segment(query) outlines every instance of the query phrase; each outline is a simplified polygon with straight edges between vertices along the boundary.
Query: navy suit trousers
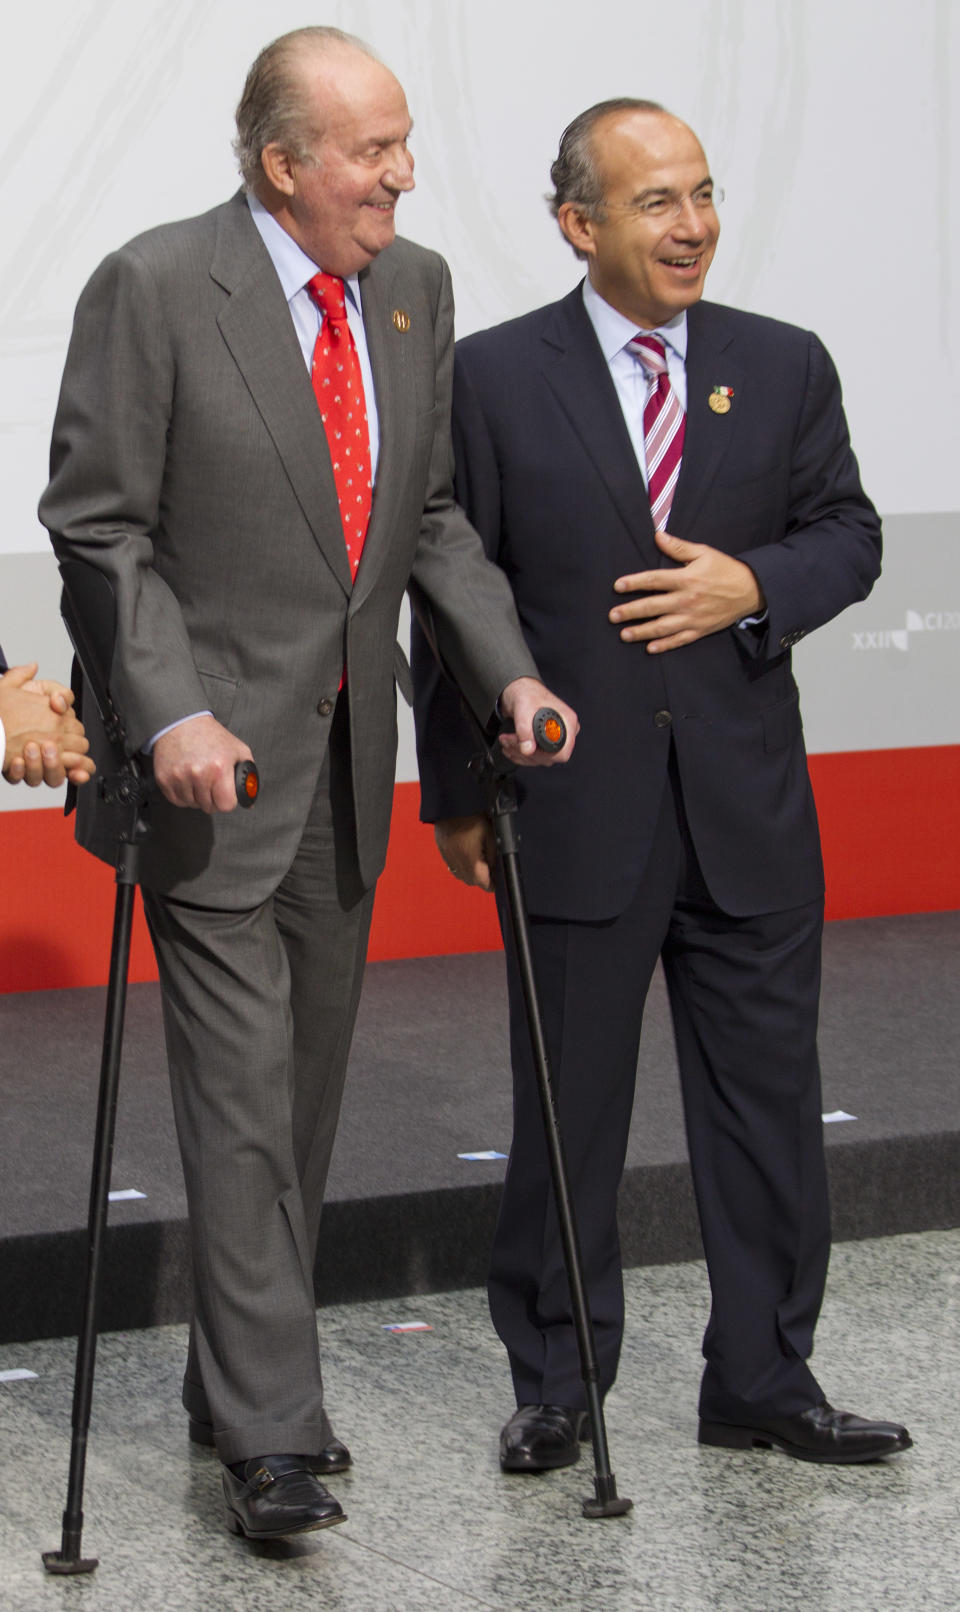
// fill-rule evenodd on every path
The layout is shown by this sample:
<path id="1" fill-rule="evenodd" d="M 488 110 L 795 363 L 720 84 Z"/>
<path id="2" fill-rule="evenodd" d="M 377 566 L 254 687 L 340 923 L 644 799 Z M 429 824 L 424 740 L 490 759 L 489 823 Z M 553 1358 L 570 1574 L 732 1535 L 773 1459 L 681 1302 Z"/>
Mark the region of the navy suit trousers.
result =
<path id="1" fill-rule="evenodd" d="M 532 919 L 532 943 L 557 1104 L 577 1216 L 604 1393 L 616 1377 L 623 1327 L 623 1296 L 616 1201 L 631 1121 L 644 1002 L 657 957 L 662 957 L 675 1029 L 690 1158 L 711 1286 L 712 1307 L 705 1334 L 700 1413 L 711 1420 L 795 1413 L 824 1398 L 806 1363 L 822 1298 L 830 1247 L 816 1035 L 823 902 L 778 913 L 735 919 L 721 911 L 708 892 L 689 834 L 675 766 L 671 762 L 651 857 L 636 896 L 619 918 L 593 923 Z M 505 921 L 515 1090 L 514 1138 L 493 1252 L 489 1291 L 493 1321 L 508 1350 L 518 1403 L 554 1403 L 586 1407 L 520 984 Z"/>

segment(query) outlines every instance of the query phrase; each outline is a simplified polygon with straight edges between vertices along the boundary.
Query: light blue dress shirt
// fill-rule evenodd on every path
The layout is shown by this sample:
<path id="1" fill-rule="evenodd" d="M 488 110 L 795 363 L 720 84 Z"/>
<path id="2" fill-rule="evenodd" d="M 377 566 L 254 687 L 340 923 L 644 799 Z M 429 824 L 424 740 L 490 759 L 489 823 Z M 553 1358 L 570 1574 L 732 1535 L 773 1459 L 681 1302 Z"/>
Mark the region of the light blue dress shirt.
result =
<path id="1" fill-rule="evenodd" d="M 285 296 L 307 369 L 311 368 L 314 347 L 322 322 L 320 310 L 305 287 L 320 269 L 252 193 L 247 192 L 247 200 L 253 220 L 274 265 Z M 357 349 L 364 391 L 369 431 L 372 480 L 375 485 L 379 450 L 379 431 L 375 389 L 365 334 L 358 275 L 345 280 L 345 298 L 348 322 Z"/>

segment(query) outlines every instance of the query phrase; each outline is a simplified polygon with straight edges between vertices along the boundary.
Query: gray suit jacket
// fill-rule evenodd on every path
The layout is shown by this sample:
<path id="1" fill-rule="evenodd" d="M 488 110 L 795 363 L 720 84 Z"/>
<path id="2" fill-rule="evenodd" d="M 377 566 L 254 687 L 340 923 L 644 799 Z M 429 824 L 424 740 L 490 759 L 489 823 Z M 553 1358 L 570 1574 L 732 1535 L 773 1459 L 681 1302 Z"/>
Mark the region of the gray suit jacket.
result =
<path id="1" fill-rule="evenodd" d="M 505 683 L 535 669 L 519 631 L 509 589 L 453 500 L 449 430 L 454 311 L 448 271 L 439 256 L 399 239 L 361 274 L 361 294 L 380 422 L 380 458 L 370 526 L 356 583 L 352 588 L 324 430 L 279 281 L 241 194 L 205 215 L 150 231 L 111 255 L 93 275 L 78 305 L 54 430 L 50 482 L 39 509 L 58 557 L 90 560 L 110 577 L 118 599 L 119 633 L 110 682 L 132 752 L 177 718 L 205 708 L 252 747 L 263 783 L 256 811 L 213 817 L 157 803 L 142 882 L 190 901 L 246 907 L 268 896 L 292 861 L 316 785 L 342 670 L 346 665 L 358 862 L 368 887 L 383 868 L 391 809 L 396 741 L 396 632 L 402 596 L 410 580 L 429 602 L 442 652 L 473 707 L 486 716 Z M 83 792 L 79 837 L 94 853 L 114 859 L 113 831 L 93 790 Z"/>

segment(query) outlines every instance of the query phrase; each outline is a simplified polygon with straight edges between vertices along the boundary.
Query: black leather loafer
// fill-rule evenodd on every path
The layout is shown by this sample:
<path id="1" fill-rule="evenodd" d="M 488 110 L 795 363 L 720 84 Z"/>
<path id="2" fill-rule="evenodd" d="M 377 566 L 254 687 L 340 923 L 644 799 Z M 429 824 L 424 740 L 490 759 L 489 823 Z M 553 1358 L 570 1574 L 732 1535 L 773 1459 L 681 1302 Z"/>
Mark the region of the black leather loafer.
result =
<path id="1" fill-rule="evenodd" d="M 226 1527 L 231 1533 L 251 1539 L 275 1538 L 334 1525 L 347 1520 L 343 1509 L 310 1469 L 304 1457 L 296 1455 L 274 1455 L 252 1458 L 235 1468 L 223 1467 L 223 1486 Z"/>
<path id="2" fill-rule="evenodd" d="M 532 1472 L 555 1469 L 571 1465 L 579 1460 L 581 1439 L 589 1437 L 587 1413 L 567 1406 L 526 1404 L 520 1406 L 502 1430 L 500 1438 L 500 1466 L 504 1472 Z"/>
<path id="3" fill-rule="evenodd" d="M 864 1419 L 851 1413 L 835 1410 L 826 1401 L 795 1416 L 760 1420 L 748 1426 L 700 1419 L 699 1443 L 730 1449 L 775 1447 L 798 1459 L 831 1464 L 846 1464 L 877 1461 L 909 1449 L 913 1443 L 906 1428 L 898 1424 Z"/>
<path id="4" fill-rule="evenodd" d="M 352 1457 L 348 1448 L 335 1436 L 319 1454 L 306 1457 L 310 1470 L 322 1478 L 344 1472 L 352 1465 Z M 212 1424 L 190 1417 L 189 1422 L 189 1438 L 191 1442 L 201 1446 L 213 1448 L 215 1443 Z"/>
<path id="5" fill-rule="evenodd" d="M 348 1448 L 335 1436 L 317 1455 L 308 1458 L 311 1470 L 317 1475 L 321 1477 L 337 1474 L 347 1470 L 352 1464 L 352 1457 Z"/>

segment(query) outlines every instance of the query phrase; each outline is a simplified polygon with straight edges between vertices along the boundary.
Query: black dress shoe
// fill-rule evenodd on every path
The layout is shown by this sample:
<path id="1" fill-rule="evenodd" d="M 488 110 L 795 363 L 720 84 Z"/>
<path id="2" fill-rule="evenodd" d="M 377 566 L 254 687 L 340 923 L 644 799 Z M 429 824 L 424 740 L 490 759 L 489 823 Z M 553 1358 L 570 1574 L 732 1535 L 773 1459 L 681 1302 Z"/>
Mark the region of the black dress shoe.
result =
<path id="1" fill-rule="evenodd" d="M 321 1477 L 337 1474 L 347 1470 L 352 1464 L 352 1457 L 348 1448 L 334 1436 L 318 1455 L 308 1457 L 310 1468 L 317 1475 Z"/>
<path id="2" fill-rule="evenodd" d="M 520 1406 L 502 1430 L 500 1438 L 500 1465 L 504 1472 L 532 1472 L 555 1469 L 573 1464 L 579 1460 L 581 1439 L 589 1437 L 587 1413 L 567 1406 L 526 1404 Z"/>
<path id="3" fill-rule="evenodd" d="M 274 1455 L 252 1458 L 233 1467 L 223 1466 L 223 1483 L 226 1527 L 232 1533 L 252 1539 L 275 1538 L 334 1525 L 346 1521 L 345 1512 L 307 1465 L 307 1458 L 296 1455 Z"/>
<path id="4" fill-rule="evenodd" d="M 306 1457 L 310 1470 L 320 1477 L 324 1477 L 340 1473 L 348 1469 L 352 1464 L 352 1457 L 348 1448 L 334 1436 L 319 1454 Z M 215 1442 L 212 1424 L 190 1416 L 189 1421 L 189 1438 L 191 1442 L 206 1447 L 214 1447 Z"/>
<path id="5" fill-rule="evenodd" d="M 794 1416 L 758 1420 L 750 1425 L 700 1420 L 699 1443 L 726 1448 L 775 1447 L 798 1459 L 823 1463 L 844 1464 L 876 1461 L 909 1449 L 913 1443 L 906 1428 L 898 1424 L 867 1420 L 848 1412 L 835 1410 L 826 1401 Z"/>

